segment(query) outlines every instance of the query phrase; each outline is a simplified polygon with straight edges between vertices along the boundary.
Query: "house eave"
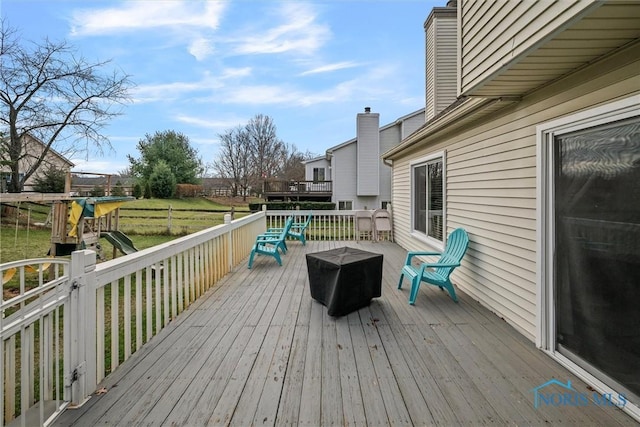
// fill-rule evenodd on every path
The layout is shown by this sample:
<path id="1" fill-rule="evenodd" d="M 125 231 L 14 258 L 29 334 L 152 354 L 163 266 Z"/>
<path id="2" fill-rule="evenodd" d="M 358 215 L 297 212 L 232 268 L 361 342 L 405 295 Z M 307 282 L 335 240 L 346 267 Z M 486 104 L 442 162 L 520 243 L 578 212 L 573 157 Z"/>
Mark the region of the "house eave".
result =
<path id="1" fill-rule="evenodd" d="M 485 98 L 479 98 L 471 97 L 465 99 L 445 114 L 436 117 L 419 129 L 410 135 L 397 146 L 386 152 L 382 156 L 384 161 L 392 160 L 402 156 L 409 150 L 414 150 L 428 143 L 430 138 L 442 132 L 454 130 L 495 111 L 507 105 L 519 101 L 519 97 Z"/>
<path id="2" fill-rule="evenodd" d="M 632 2 L 618 1 L 594 1 L 556 30 L 541 39 L 535 44 L 506 61 L 488 74 L 469 79 L 462 77 L 460 95 L 482 97 L 523 96 L 559 80 L 597 61 L 613 54 L 636 42 L 640 36 L 640 14 L 637 1 Z M 618 31 L 617 35 L 595 36 L 588 29 Z M 573 55 L 559 56 L 559 52 L 571 52 L 567 45 L 575 46 Z M 548 63 L 554 66 L 539 70 L 535 67 Z M 624 28 L 617 27 L 624 24 Z"/>

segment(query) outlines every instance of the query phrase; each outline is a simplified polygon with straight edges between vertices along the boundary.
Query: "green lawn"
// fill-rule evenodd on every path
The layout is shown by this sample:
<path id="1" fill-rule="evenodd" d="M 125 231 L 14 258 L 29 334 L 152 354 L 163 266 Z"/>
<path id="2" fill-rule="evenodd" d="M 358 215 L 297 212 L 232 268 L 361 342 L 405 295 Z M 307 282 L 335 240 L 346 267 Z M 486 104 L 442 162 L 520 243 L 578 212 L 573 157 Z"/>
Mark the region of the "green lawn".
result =
<path id="1" fill-rule="evenodd" d="M 137 249 L 141 250 L 173 239 L 179 236 L 188 234 L 223 223 L 225 213 L 231 212 L 231 207 L 202 198 L 191 199 L 144 199 L 127 202 L 121 207 L 119 229 L 130 237 Z M 0 227 L 0 263 L 29 258 L 46 257 L 50 247 L 50 229 L 25 225 L 28 210 L 23 206 L 20 211 L 21 215 L 20 225 L 16 226 L 14 218 L 4 218 Z M 31 223 L 44 222 L 47 210 L 45 206 L 32 208 Z M 105 259 L 112 259 L 113 249 L 110 243 L 101 239 L 102 253 Z M 248 205 L 235 207 L 236 218 L 249 214 Z M 169 205 L 172 209 L 169 221 Z"/>
<path id="2" fill-rule="evenodd" d="M 17 231 L 13 228 L 3 225 L 0 229 L 0 264 L 23 259 L 46 257 L 50 247 L 51 233 L 48 229 L 28 229 L 20 227 Z M 176 235 L 159 235 L 138 235 L 130 236 L 136 248 L 140 250 L 166 242 L 176 238 Z M 112 247 L 104 238 L 102 241 L 103 253 L 107 260 L 112 258 Z"/>
<path id="3" fill-rule="evenodd" d="M 172 209 L 181 210 L 204 210 L 208 211 L 225 210 L 230 210 L 230 206 L 216 203 L 216 202 L 203 198 L 190 198 L 188 199 L 140 199 L 127 202 L 123 205 L 122 209 L 168 209 L 170 205 Z M 248 204 L 243 207 L 236 207 L 236 211 L 248 211 Z"/>

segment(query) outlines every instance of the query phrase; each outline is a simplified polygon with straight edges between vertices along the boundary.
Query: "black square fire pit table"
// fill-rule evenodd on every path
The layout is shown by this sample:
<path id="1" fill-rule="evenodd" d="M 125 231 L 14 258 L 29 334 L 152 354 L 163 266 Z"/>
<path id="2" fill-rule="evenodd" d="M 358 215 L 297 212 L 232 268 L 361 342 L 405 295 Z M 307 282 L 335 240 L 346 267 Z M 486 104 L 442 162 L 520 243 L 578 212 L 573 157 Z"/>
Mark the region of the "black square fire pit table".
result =
<path id="1" fill-rule="evenodd" d="M 306 254 L 306 258 L 311 294 L 312 298 L 326 306 L 330 316 L 341 316 L 369 305 L 372 298 L 381 297 L 381 286 L 383 255 L 349 247 L 343 247 L 326 251 Z"/>

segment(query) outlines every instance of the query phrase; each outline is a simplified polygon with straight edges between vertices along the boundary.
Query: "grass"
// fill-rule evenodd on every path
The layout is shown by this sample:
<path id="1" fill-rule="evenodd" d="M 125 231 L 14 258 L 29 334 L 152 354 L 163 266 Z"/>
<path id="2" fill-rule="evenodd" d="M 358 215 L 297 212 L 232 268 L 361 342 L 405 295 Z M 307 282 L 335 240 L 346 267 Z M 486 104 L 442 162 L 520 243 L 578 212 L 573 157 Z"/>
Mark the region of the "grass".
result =
<path id="1" fill-rule="evenodd" d="M 172 209 L 199 210 L 204 210 L 211 211 L 222 210 L 229 211 L 231 206 L 222 204 L 203 198 L 189 198 L 187 199 L 140 199 L 127 202 L 123 205 L 122 210 L 135 209 L 168 209 L 170 205 Z M 248 206 L 244 209 L 248 211 Z"/>
<path id="2" fill-rule="evenodd" d="M 50 246 L 51 231 L 47 229 L 28 229 L 21 227 L 18 229 L 16 235 L 16 230 L 3 225 L 0 229 L 0 264 L 23 259 L 46 257 Z M 132 237 L 133 242 L 137 249 L 141 250 L 175 239 L 175 235 L 137 235 Z M 104 255 L 110 260 L 112 257 L 112 247 L 108 242 L 104 241 L 102 243 Z"/>
<path id="3" fill-rule="evenodd" d="M 180 235 L 184 235 L 223 223 L 225 213 L 231 212 L 231 205 L 235 206 L 236 218 L 249 214 L 248 204 L 238 206 L 238 201 L 231 201 L 226 205 L 219 201 L 213 201 L 203 198 L 194 198 L 190 199 L 143 199 L 127 202 L 121 207 L 119 229 L 129 235 L 137 249 L 145 249 L 173 239 Z M 15 214 L 8 216 L 6 210 L 2 211 L 3 218 L 0 227 L 0 264 L 21 259 L 46 257 L 50 247 L 51 232 L 49 228 L 27 226 L 27 217 L 31 208 L 31 224 L 38 222 L 44 223 L 49 209 L 44 205 L 23 204 L 19 206 L 20 217 L 16 228 Z M 113 254 L 112 246 L 102 238 L 101 243 L 103 250 L 104 259 L 111 259 Z M 169 205 L 172 209 L 171 218 L 169 222 Z"/>
<path id="4" fill-rule="evenodd" d="M 0 264 L 27 258 L 31 258 L 46 257 L 50 244 L 50 230 L 46 229 L 33 229 L 29 230 L 20 226 L 16 232 L 15 225 L 13 228 L 3 224 L 0 228 Z"/>

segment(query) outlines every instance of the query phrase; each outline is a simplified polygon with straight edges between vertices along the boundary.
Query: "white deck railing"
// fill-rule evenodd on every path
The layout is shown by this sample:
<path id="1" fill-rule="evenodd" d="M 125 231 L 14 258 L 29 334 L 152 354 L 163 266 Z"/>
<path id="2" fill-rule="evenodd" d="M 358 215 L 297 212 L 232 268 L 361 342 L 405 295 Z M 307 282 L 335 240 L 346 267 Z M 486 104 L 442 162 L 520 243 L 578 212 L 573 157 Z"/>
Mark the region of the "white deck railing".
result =
<path id="1" fill-rule="evenodd" d="M 47 425 L 69 404 L 80 405 L 96 390 L 98 383 L 162 330 L 167 324 L 248 256 L 257 235 L 272 227 L 281 227 L 290 215 L 296 215 L 296 222 L 305 220 L 310 211 L 263 211 L 232 221 L 228 215 L 223 224 L 132 254 L 97 264 L 95 251 L 86 250 L 73 252 L 71 259 L 32 259 L 0 265 L 0 276 L 3 280 L 3 292 L 0 321 L 0 381 L 3 393 L 0 403 L 0 425 Z M 356 232 L 355 211 L 314 211 L 312 220 L 306 232 L 307 240 L 338 240 L 371 239 L 371 234 Z"/>
<path id="2" fill-rule="evenodd" d="M 72 333 L 62 333 L 70 328 L 73 318 L 69 313 L 71 300 L 70 261 L 65 259 L 32 259 L 1 264 L 0 269 L 3 294 L 0 306 L 0 383 L 3 392 L 0 401 L 0 425 L 5 425 L 22 413 L 21 425 L 33 425 L 35 418 L 41 424 L 53 414 L 62 410 L 69 398 L 64 392 L 65 376 L 61 373 L 69 371 L 62 366 L 69 357 L 66 351 L 72 339 Z M 28 422 L 26 412 L 31 408 Z"/>
<path id="3" fill-rule="evenodd" d="M 355 211 L 339 210 L 317 210 L 313 211 L 305 210 L 294 211 L 288 210 L 266 210 L 267 222 L 267 228 L 279 228 L 283 226 L 287 218 L 291 215 L 295 215 L 295 222 L 304 222 L 311 211 L 313 214 L 312 220 L 306 231 L 306 240 L 373 240 L 373 234 L 364 227 L 359 227 L 361 231 L 357 231 L 356 222 Z"/>
<path id="4" fill-rule="evenodd" d="M 0 265 L 0 276 L 3 282 L 0 323 L 0 383 L 3 387 L 0 402 L 0 425 L 46 425 L 69 404 L 80 404 L 96 390 L 97 384 L 142 346 L 249 254 L 256 235 L 266 230 L 265 214 L 261 212 L 233 221 L 226 217 L 226 223 L 123 257 L 97 264 L 95 252 L 87 250 L 73 252 L 71 259 L 33 259 Z"/>

